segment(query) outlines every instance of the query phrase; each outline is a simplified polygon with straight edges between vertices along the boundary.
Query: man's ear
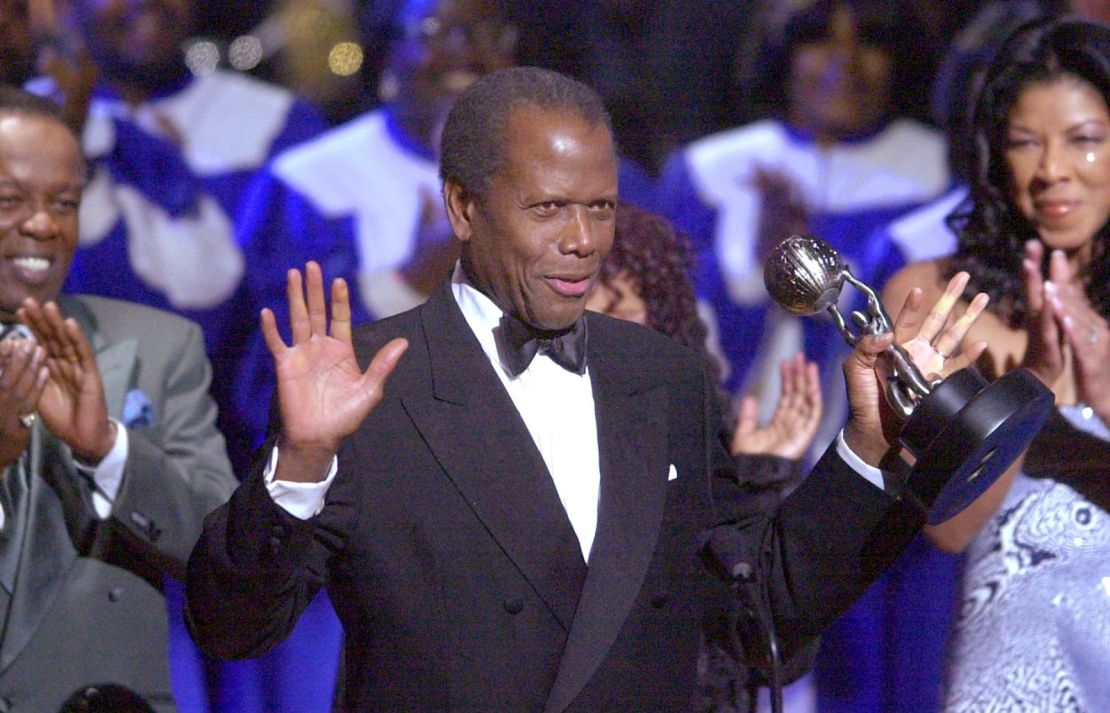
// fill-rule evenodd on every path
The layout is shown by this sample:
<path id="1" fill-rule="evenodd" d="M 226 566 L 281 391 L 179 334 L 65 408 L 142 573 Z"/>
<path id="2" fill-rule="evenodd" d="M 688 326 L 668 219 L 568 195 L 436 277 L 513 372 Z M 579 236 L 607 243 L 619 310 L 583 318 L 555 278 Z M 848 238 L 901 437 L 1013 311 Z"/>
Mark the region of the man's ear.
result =
<path id="1" fill-rule="evenodd" d="M 474 195 L 459 183 L 451 178 L 444 182 L 443 192 L 445 206 L 455 237 L 462 241 L 469 241 L 473 231 L 472 226 L 472 221 L 477 208 Z"/>

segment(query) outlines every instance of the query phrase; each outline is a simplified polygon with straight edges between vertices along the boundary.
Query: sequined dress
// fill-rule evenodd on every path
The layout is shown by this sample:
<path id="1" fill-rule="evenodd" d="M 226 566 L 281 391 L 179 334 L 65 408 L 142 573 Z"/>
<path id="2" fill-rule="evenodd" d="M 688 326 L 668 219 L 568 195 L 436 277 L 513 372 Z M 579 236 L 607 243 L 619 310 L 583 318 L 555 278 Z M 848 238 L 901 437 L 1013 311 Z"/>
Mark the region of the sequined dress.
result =
<path id="1" fill-rule="evenodd" d="M 1088 408 L 1064 407 L 1031 449 L 1024 473 L 1019 474 L 998 512 L 981 531 L 968 550 L 959 615 L 956 622 L 943 710 L 962 713 L 1110 711 L 1110 517 L 1107 506 L 1110 472 L 1110 431 Z"/>

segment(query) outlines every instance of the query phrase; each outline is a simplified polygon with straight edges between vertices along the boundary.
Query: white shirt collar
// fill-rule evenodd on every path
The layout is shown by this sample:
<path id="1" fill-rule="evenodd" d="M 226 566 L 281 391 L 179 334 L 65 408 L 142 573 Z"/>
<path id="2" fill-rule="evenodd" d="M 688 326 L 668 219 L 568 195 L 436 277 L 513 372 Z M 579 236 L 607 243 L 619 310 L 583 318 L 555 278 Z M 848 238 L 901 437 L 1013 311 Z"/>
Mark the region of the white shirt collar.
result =
<path id="1" fill-rule="evenodd" d="M 459 263 L 457 262 L 451 278 L 451 287 L 452 293 L 469 326 L 478 339 L 483 350 L 492 363 L 498 366 L 503 374 L 507 376 L 508 372 L 500 353 L 496 333 L 504 313 L 489 297 L 472 285 Z"/>

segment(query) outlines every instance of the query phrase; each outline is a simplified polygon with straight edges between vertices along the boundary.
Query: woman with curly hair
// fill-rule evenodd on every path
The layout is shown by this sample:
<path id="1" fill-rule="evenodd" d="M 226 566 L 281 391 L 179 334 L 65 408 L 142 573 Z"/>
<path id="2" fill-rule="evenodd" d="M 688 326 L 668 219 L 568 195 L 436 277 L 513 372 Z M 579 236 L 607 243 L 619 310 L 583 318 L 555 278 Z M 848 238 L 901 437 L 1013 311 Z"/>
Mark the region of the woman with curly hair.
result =
<path id="1" fill-rule="evenodd" d="M 690 277 L 693 265 L 689 241 L 677 231 L 667 219 L 628 203 L 622 203 L 616 215 L 614 244 L 602 267 L 600 278 L 601 287 L 591 298 L 591 309 L 643 324 L 673 338 L 685 345 L 699 350 L 705 348 L 706 330 L 697 314 L 696 299 Z"/>
<path id="2" fill-rule="evenodd" d="M 928 531 L 941 548 L 969 553 L 945 696 L 946 710 L 1096 710 L 1110 701 L 1110 614 L 1107 609 L 1106 561 L 1110 560 L 1110 355 L 1110 72 L 1110 27 L 1067 18 L 1038 21 L 1019 28 L 989 66 L 972 115 L 975 150 L 970 198 L 949 218 L 959 243 L 954 256 L 908 266 L 893 278 L 883 294 L 889 306 L 922 297 L 911 285 L 931 285 L 938 296 L 948 276 L 962 270 L 971 274 L 964 298 L 981 291 L 992 297 L 989 309 L 967 335 L 967 344 L 984 339 L 989 345 L 979 366 L 992 377 L 1022 366 L 1031 370 L 1055 392 L 1058 411 L 1020 462 L 962 514 Z"/>

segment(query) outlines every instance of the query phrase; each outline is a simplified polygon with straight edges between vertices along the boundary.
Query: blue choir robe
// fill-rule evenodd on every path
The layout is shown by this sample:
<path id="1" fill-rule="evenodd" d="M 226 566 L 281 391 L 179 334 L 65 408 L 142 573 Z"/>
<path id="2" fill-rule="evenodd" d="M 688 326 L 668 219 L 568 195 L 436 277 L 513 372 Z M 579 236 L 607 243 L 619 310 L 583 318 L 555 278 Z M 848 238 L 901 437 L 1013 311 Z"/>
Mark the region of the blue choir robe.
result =
<path id="1" fill-rule="evenodd" d="M 229 395 L 249 335 L 257 330 L 257 311 L 246 299 L 244 276 L 247 264 L 233 226 L 254 173 L 278 152 L 322 132 L 326 124 L 316 110 L 287 90 L 234 72 L 217 71 L 203 76 L 187 78 L 157 93 L 138 106 L 130 106 L 105 86 L 95 90 L 82 138 L 91 173 L 81 204 L 79 243 L 64 290 L 99 295 L 140 303 L 180 314 L 201 325 L 214 374 L 212 392 L 220 408 L 220 425 L 231 446 L 233 464 L 247 454 L 235 452 L 244 432 Z M 35 80 L 30 88 L 49 94 L 49 80 Z"/>
<path id="2" fill-rule="evenodd" d="M 404 134 L 387 108 L 368 113 L 282 154 L 256 177 L 237 228 L 239 237 L 251 266 L 247 281 L 252 301 L 273 310 L 284 336 L 288 339 L 288 316 L 285 288 L 287 270 L 302 267 L 308 259 L 319 261 L 326 279 L 344 278 L 351 289 L 352 320 L 357 325 L 408 309 L 422 302 L 424 297 L 406 285 L 397 272 L 414 254 L 418 229 L 425 211 L 431 209 L 449 232 L 442 206 L 438 166 L 433 156 Z M 253 439 L 261 440 L 268 420 L 268 404 L 274 387 L 272 360 L 259 334 L 254 337 L 236 389 L 237 409 L 246 416 Z"/>
<path id="3" fill-rule="evenodd" d="M 760 400 L 762 417 L 768 417 L 780 392 L 778 362 L 800 348 L 819 366 L 826 393 L 826 419 L 814 447 L 826 445 L 842 423 L 846 405 L 839 365 L 849 349 L 830 317 L 795 318 L 773 305 L 765 290 L 756 249 L 761 197 L 754 181 L 758 169 L 780 172 L 794 184 L 805 203 L 809 230 L 833 245 L 848 263 L 855 275 L 876 289 L 906 261 L 896 243 L 871 240 L 878 229 L 900 215 L 941 194 L 950 184 L 943 137 L 935 130 L 910 120 L 893 120 L 876 131 L 825 147 L 781 121 L 766 120 L 704 138 L 690 144 L 668 162 L 659 191 L 659 208 L 692 238 L 698 258 L 696 279 L 699 296 L 711 305 L 724 356 L 728 362 L 726 386 L 733 395 L 752 391 Z M 862 304 L 854 290 L 846 288 L 840 307 L 843 313 Z"/>

